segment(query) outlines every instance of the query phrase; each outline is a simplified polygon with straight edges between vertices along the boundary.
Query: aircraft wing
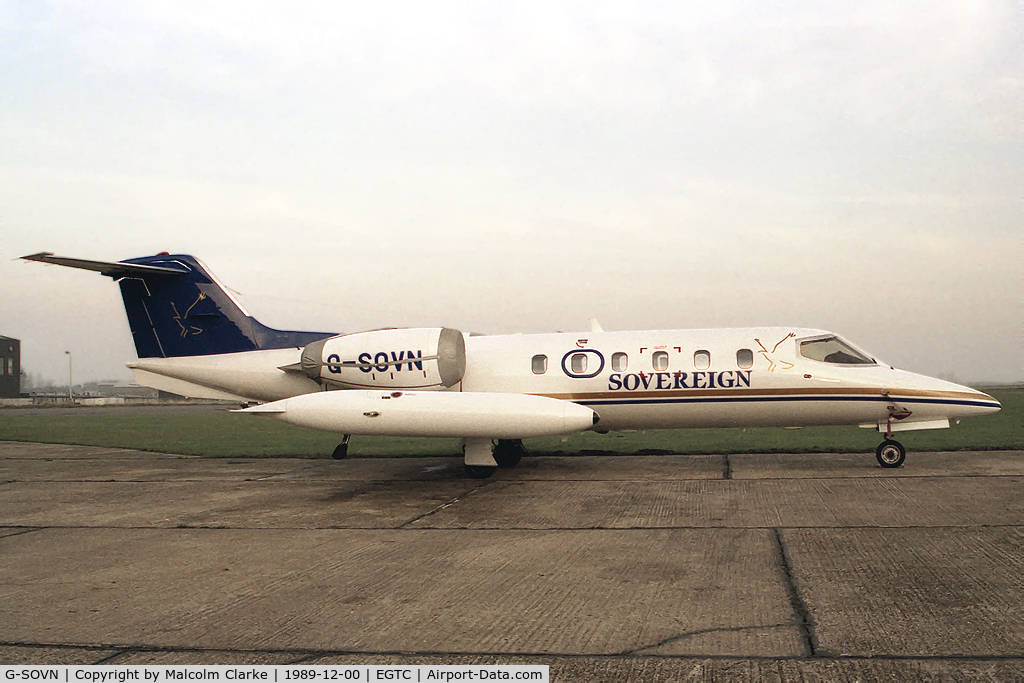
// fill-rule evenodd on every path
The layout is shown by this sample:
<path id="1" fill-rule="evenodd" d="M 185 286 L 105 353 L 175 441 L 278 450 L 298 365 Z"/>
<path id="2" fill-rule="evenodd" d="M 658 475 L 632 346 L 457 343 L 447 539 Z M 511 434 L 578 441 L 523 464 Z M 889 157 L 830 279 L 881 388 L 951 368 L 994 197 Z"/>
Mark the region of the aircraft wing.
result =
<path id="1" fill-rule="evenodd" d="M 36 254 L 21 257 L 22 260 L 34 261 L 93 271 L 117 279 L 133 275 L 141 276 L 158 274 L 179 275 L 189 272 L 185 267 L 159 266 L 121 262 L 105 262 L 54 256 L 50 251 Z"/>

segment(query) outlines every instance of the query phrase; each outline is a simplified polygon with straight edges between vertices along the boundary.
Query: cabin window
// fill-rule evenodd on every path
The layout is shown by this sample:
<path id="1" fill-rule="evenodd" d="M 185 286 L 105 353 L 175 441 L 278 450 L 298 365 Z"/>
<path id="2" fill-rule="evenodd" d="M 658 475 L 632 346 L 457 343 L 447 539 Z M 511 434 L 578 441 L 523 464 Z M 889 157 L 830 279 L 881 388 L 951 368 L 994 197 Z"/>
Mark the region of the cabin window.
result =
<path id="1" fill-rule="evenodd" d="M 541 354 L 533 356 L 532 360 L 532 370 L 534 374 L 544 374 L 547 369 L 548 360 L 546 355 Z"/>
<path id="2" fill-rule="evenodd" d="M 694 353 L 694 367 L 698 370 L 705 370 L 709 368 L 711 363 L 711 357 L 709 351 L 705 350 L 699 350 Z"/>
<path id="3" fill-rule="evenodd" d="M 749 349 L 741 349 L 737 351 L 736 357 L 737 367 L 741 369 L 750 369 L 753 365 L 753 352 Z"/>
<path id="4" fill-rule="evenodd" d="M 627 369 L 628 361 L 628 357 L 626 353 L 621 352 L 613 353 L 611 360 L 612 368 L 614 372 L 623 372 Z"/>
<path id="5" fill-rule="evenodd" d="M 664 371 L 668 369 L 669 361 L 667 352 L 661 351 L 656 351 L 652 357 L 652 366 L 655 371 Z"/>
<path id="6" fill-rule="evenodd" d="M 581 353 L 576 353 L 571 356 L 570 365 L 572 373 L 578 375 L 586 372 L 588 363 L 587 358 L 587 354 Z"/>
<path id="7" fill-rule="evenodd" d="M 829 363 L 858 365 L 873 365 L 877 363 L 836 336 L 804 341 L 800 343 L 800 352 L 803 357 L 813 360 Z"/>

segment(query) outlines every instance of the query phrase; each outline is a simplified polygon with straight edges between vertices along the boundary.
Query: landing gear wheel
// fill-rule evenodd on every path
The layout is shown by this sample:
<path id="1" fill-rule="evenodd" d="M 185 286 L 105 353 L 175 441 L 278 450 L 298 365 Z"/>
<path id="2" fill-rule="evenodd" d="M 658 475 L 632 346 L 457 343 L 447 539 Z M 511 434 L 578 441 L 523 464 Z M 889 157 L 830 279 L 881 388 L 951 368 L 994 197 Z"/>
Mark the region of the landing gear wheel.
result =
<path id="1" fill-rule="evenodd" d="M 881 467 L 886 468 L 897 468 L 903 465 L 906 455 L 905 447 L 897 441 L 891 439 L 887 439 L 880 444 L 876 451 L 876 457 Z"/>
<path id="2" fill-rule="evenodd" d="M 466 472 L 469 477 L 475 479 L 486 479 L 493 475 L 497 468 L 493 466 L 473 465 L 466 464 L 465 467 Z"/>
<path id="3" fill-rule="evenodd" d="M 493 457 L 499 468 L 511 468 L 516 466 L 521 460 L 522 456 L 526 454 L 526 450 L 521 440 L 499 440 L 493 452 Z"/>
<path id="4" fill-rule="evenodd" d="M 349 435 L 345 435 L 342 442 L 334 450 L 331 457 L 338 460 L 347 458 L 348 445 L 350 437 Z"/>

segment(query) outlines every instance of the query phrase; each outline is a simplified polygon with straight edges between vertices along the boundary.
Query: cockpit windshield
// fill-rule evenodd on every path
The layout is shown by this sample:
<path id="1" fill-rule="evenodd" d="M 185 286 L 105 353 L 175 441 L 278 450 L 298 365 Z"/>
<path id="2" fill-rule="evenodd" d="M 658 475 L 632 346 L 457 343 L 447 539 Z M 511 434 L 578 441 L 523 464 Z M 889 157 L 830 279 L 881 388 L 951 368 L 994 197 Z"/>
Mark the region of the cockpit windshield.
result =
<path id="1" fill-rule="evenodd" d="M 808 340 L 800 343 L 800 352 L 803 357 L 822 362 L 831 363 L 857 365 L 873 365 L 877 363 L 836 336 L 831 336 L 823 338 Z"/>

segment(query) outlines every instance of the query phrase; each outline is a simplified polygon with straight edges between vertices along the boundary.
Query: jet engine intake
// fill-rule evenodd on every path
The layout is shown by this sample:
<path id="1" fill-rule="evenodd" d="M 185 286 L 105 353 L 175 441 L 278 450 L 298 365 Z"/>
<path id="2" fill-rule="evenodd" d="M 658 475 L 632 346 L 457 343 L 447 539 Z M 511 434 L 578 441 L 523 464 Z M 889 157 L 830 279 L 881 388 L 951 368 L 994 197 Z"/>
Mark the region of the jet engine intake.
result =
<path id="1" fill-rule="evenodd" d="M 466 357 L 464 337 L 461 332 L 448 328 L 413 328 L 380 330 L 332 337 L 308 344 L 302 352 L 301 365 L 303 372 L 310 378 L 335 388 L 384 388 L 429 390 L 449 388 L 459 382 L 465 373 Z"/>

